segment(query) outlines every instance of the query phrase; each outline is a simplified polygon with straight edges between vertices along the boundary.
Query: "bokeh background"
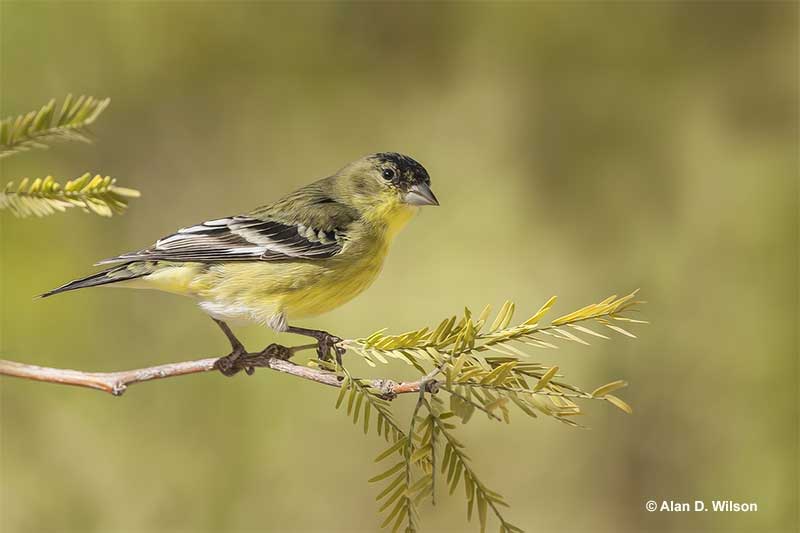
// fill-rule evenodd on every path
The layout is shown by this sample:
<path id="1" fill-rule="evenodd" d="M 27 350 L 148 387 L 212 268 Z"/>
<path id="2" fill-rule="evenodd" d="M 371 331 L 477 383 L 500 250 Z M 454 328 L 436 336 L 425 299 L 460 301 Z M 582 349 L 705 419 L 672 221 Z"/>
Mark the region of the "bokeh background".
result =
<path id="1" fill-rule="evenodd" d="M 87 290 L 39 301 L 32 296 L 91 270 L 93 261 L 143 246 L 181 226 L 247 210 L 335 170 L 364 153 L 392 150 L 411 154 L 429 169 L 442 207 L 424 211 L 397 240 L 380 280 L 356 301 L 305 324 L 353 338 L 386 326 L 397 332 L 432 323 L 468 305 L 477 308 L 512 297 L 524 315 L 553 294 L 561 296 L 555 314 L 641 286 L 650 325 L 636 328 L 639 341 L 622 337 L 533 354 L 587 388 L 623 377 L 632 385 L 621 394 L 636 410 L 630 417 L 605 404 L 586 405 L 588 432 L 518 415 L 508 427 L 477 419 L 459 432 L 488 484 L 509 498 L 511 521 L 533 531 L 795 531 L 798 525 L 797 359 L 798 235 L 798 5 L 793 2 L 688 3 L 684 2 L 367 4 L 363 3 L 3 2 L 0 6 L 2 116 L 24 112 L 72 92 L 112 97 L 112 105 L 93 128 L 99 141 L 91 146 L 71 144 L 2 160 L 2 180 L 53 174 L 65 180 L 87 171 L 109 174 L 144 193 L 125 215 L 108 220 L 75 211 L 43 219 L 18 220 L 2 212 L 2 355 L 13 360 L 91 370 L 123 369 L 227 352 L 226 340 L 191 301 L 163 294 L 120 290 Z M 333 407 L 336 391 L 264 370 L 252 378 L 203 375 L 135 386 L 119 400 L 91 391 L 3 378 L 0 477 L 2 531 L 373 531 L 378 529 L 372 459 L 383 445 L 375 435 L 366 437 Z M 758 513 L 646 513 L 645 500 L 731 499 L 758 503 Z M 462 498 L 446 499 L 422 512 L 427 531 L 467 531 Z M 269 330 L 248 326 L 237 330 L 252 348 L 278 339 Z"/>

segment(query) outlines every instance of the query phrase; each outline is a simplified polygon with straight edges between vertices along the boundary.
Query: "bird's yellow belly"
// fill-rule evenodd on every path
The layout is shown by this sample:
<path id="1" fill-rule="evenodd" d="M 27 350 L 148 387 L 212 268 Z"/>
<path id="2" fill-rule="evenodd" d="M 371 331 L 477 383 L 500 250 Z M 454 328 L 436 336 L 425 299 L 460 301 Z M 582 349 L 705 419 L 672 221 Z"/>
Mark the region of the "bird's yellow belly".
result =
<path id="1" fill-rule="evenodd" d="M 335 269 L 327 269 L 322 268 L 318 274 L 311 274 L 305 286 L 283 291 L 278 295 L 278 308 L 289 317 L 298 318 L 318 315 L 329 311 L 349 301 L 370 286 L 380 272 L 382 265 L 382 258 L 369 260 Z"/>
<path id="2" fill-rule="evenodd" d="M 192 284 L 192 291 L 204 309 L 217 318 L 225 320 L 250 320 L 280 328 L 276 322 L 322 314 L 347 302 L 369 287 L 381 270 L 386 251 L 384 246 L 376 252 L 359 254 L 355 261 L 352 256 L 347 260 L 333 258 L 321 261 L 274 262 L 234 262 L 210 266 L 206 272 L 197 276 Z"/>

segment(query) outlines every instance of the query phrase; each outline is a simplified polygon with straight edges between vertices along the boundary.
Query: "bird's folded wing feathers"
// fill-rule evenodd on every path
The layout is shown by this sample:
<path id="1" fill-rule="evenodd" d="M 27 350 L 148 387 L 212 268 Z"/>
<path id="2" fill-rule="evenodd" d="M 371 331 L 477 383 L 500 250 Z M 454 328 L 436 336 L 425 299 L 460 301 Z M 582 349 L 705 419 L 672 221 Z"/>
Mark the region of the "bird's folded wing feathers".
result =
<path id="1" fill-rule="evenodd" d="M 101 264 L 129 261 L 150 260 L 204 262 L 243 261 L 278 261 L 296 259 L 322 259 L 329 258 L 341 252 L 346 237 L 344 228 L 317 229 L 298 223 L 289 223 L 249 216 L 235 216 L 205 222 L 201 224 L 181 229 L 176 233 L 158 240 L 153 247 L 138 252 L 128 253 L 96 263 Z"/>

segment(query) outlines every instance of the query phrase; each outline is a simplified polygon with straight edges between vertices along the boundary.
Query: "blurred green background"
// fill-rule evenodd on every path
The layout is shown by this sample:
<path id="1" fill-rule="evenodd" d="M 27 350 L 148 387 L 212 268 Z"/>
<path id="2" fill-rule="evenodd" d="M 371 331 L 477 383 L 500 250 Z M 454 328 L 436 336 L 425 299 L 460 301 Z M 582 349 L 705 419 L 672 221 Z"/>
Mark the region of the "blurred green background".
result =
<path id="1" fill-rule="evenodd" d="M 93 128 L 99 139 L 94 146 L 72 144 L 2 160 L 2 179 L 102 172 L 144 192 L 125 215 L 108 220 L 76 211 L 41 219 L 18 220 L 2 212 L 2 357 L 31 363 L 109 371 L 227 352 L 224 336 L 188 299 L 143 291 L 87 290 L 39 301 L 32 296 L 92 270 L 93 261 L 144 246 L 182 226 L 251 209 L 332 171 L 367 152 L 400 150 L 426 165 L 443 206 L 425 210 L 398 239 L 379 281 L 355 301 L 325 316 L 301 323 L 353 338 L 386 326 L 397 332 L 429 324 L 463 308 L 514 298 L 522 315 L 533 311 L 552 293 L 560 296 L 556 314 L 641 286 L 650 326 L 638 327 L 639 341 L 622 337 L 533 354 L 587 388 L 625 377 L 632 385 L 621 394 L 636 410 L 630 417 L 605 404 L 587 404 L 589 432 L 519 415 L 506 427 L 479 418 L 459 432 L 486 482 L 509 498 L 511 521 L 533 531 L 793 531 L 797 529 L 798 6 L 795 2 L 717 3 L 658 2 L 485 4 L 14 2 L 0 3 L 2 116 L 21 113 L 72 92 L 112 97 L 112 105 Z M 383 446 L 334 410 L 334 390 L 263 370 L 251 378 L 226 379 L 210 374 L 136 386 L 119 400 L 92 391 L 2 379 L 1 530 L 6 531 L 376 531 L 372 458 Z M 645 500 L 729 499 L 758 502 L 758 513 L 646 513 Z M 462 498 L 442 498 L 437 508 L 423 508 L 427 531 L 468 531 Z M 263 328 L 237 329 L 253 349 L 280 338 Z M 378 369 L 376 375 L 398 375 L 395 367 Z M 405 398 L 395 404 L 402 413 L 412 401 Z"/>

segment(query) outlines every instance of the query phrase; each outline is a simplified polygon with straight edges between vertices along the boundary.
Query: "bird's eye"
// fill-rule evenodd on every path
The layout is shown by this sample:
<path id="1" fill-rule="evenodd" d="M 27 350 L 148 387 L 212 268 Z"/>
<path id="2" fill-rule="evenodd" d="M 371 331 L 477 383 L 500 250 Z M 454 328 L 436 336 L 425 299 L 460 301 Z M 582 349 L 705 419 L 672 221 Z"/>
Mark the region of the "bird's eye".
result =
<path id="1" fill-rule="evenodd" d="M 395 173 L 394 170 L 390 169 L 384 169 L 382 172 L 382 177 L 387 180 L 391 180 L 395 177 Z"/>

